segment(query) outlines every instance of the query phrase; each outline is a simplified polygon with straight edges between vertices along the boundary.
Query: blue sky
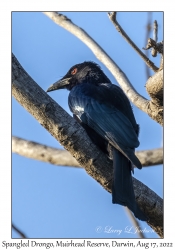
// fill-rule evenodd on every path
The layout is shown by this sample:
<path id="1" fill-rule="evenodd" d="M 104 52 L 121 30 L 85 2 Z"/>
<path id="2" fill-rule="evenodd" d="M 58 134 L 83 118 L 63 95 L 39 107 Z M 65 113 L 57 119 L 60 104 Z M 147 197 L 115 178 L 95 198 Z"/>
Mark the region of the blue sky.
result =
<path id="1" fill-rule="evenodd" d="M 12 221 L 30 238 L 137 238 L 137 234 L 130 234 L 125 232 L 125 228 L 132 225 L 121 205 L 112 205 L 111 196 L 96 181 L 86 174 L 85 170 L 68 167 L 60 167 L 26 158 L 13 153 L 12 158 Z M 24 68 L 37 83 L 45 90 L 54 82 L 63 76 L 72 65 L 89 60 L 98 63 L 113 83 L 117 84 L 116 80 L 109 71 L 79 39 L 54 23 L 41 12 L 12 12 L 12 51 Z M 126 42 L 115 29 L 108 17 L 106 12 L 64 12 L 63 14 L 70 18 L 73 22 L 85 30 L 109 55 L 122 69 L 138 92 L 145 97 L 149 98 L 145 88 L 146 81 L 145 64 L 137 54 Z M 12 97 L 12 135 L 58 148 L 63 147 Z M 140 133 L 139 137 L 140 143 L 138 150 L 157 148 L 162 146 L 163 135 L 161 126 L 149 118 L 148 116 L 133 105 L 134 114 L 140 127 Z M 146 24 L 148 16 L 147 12 L 118 12 L 118 19 L 123 28 L 139 48 L 145 47 Z M 134 176 L 148 186 L 160 196 L 163 197 L 163 168 L 161 164 L 160 166 L 144 168 L 140 171 L 136 169 Z M 59 90 L 48 94 L 57 102 L 70 114 L 67 102 L 68 90 Z M 163 41 L 163 12 L 152 12 L 152 22 L 157 19 L 159 27 L 158 40 Z M 122 230 L 120 235 L 105 232 L 105 227 L 110 227 L 115 230 Z M 144 235 L 148 238 L 158 238 L 157 234 L 151 232 Z M 145 222 L 140 222 L 142 229 L 152 230 Z M 159 66 L 160 57 L 154 59 L 150 56 L 154 63 Z M 103 229 L 101 233 L 97 233 L 96 229 L 100 225 Z M 20 237 L 13 230 L 12 237 Z"/>

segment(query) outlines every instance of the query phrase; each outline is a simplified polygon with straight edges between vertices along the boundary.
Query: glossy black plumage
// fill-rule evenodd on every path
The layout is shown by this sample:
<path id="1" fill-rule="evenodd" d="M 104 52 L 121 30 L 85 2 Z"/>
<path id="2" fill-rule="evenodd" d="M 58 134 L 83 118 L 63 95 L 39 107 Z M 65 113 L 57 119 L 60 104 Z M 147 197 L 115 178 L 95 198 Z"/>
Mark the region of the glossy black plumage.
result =
<path id="1" fill-rule="evenodd" d="M 139 207 L 135 200 L 135 198 L 132 181 L 131 170 L 133 169 L 133 165 L 140 169 L 142 168 L 141 163 L 135 155 L 135 148 L 139 146 L 138 136 L 139 128 L 134 116 L 130 103 L 121 88 L 111 83 L 110 81 L 100 68 L 99 66 L 92 62 L 85 62 L 74 66 L 73 66 L 63 78 L 51 86 L 47 91 L 52 91 L 57 89 L 64 88 L 70 90 L 68 101 L 69 106 L 76 120 L 82 125 L 93 142 L 106 154 L 113 159 L 114 174 L 112 192 L 112 202 L 115 203 L 126 206 L 131 210 L 138 219 L 142 220 L 146 220 L 146 217 Z"/>

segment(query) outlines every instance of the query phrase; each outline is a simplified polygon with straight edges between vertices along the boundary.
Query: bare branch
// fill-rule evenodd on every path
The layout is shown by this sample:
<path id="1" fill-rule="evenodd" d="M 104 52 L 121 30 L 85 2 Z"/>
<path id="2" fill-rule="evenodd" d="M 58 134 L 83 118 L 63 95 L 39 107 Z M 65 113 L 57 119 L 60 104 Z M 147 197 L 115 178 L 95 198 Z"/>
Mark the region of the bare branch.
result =
<path id="1" fill-rule="evenodd" d="M 162 106 L 162 110 L 163 108 L 163 70 L 162 70 L 160 71 L 159 71 L 151 77 L 148 80 L 146 84 L 146 89 L 151 98 L 153 103 L 158 106 Z"/>
<path id="2" fill-rule="evenodd" d="M 122 28 L 116 19 L 116 12 L 110 12 L 108 15 L 111 21 L 114 25 L 117 30 L 124 38 L 141 57 L 144 60 L 148 67 L 150 67 L 155 73 L 158 69 L 150 59 L 138 48 L 134 42 L 130 39 L 126 33 Z"/>
<path id="3" fill-rule="evenodd" d="M 154 21 L 153 34 L 153 39 L 157 44 L 158 38 L 158 24 L 156 20 Z"/>
<path id="4" fill-rule="evenodd" d="M 151 98 L 151 99 L 150 103 L 149 101 L 150 109 L 148 109 L 148 111 L 149 113 L 151 109 L 151 116 L 152 116 L 154 120 L 154 116 L 156 120 L 163 124 L 163 119 L 162 121 L 163 113 L 163 70 L 159 71 L 151 77 L 148 80 L 146 84 L 146 89 Z"/>
<path id="5" fill-rule="evenodd" d="M 12 152 L 30 158 L 50 163 L 56 165 L 76 167 L 81 167 L 77 161 L 72 156 L 69 152 L 64 150 L 58 149 L 44 145 L 31 141 L 26 140 L 18 137 L 12 136 Z M 158 149 L 139 151 L 136 152 L 137 157 L 138 157 L 142 164 L 142 166 L 151 166 L 156 165 L 163 164 L 163 150 L 162 148 L 158 148 Z"/>
<path id="6" fill-rule="evenodd" d="M 163 115 L 161 112 L 159 115 L 158 120 L 155 114 L 155 106 L 153 112 L 153 116 L 152 113 L 152 105 L 150 105 L 149 101 L 138 93 L 134 88 L 125 74 L 118 66 L 106 53 L 85 31 L 79 27 L 72 23 L 72 21 L 65 16 L 56 12 L 43 12 L 56 23 L 67 30 L 71 33 L 75 35 L 77 37 L 89 47 L 95 55 L 111 72 L 120 85 L 127 96 L 131 101 L 134 105 L 135 105 L 140 109 L 145 112 L 153 119 L 162 125 L 163 123 Z M 157 106 L 157 113 L 159 112 L 159 108 Z M 162 114 L 162 118 L 161 115 Z"/>
<path id="7" fill-rule="evenodd" d="M 125 211 L 132 223 L 136 230 L 137 229 L 138 229 L 137 232 L 138 236 L 141 238 L 145 238 L 145 237 L 141 230 L 138 230 L 141 229 L 141 228 L 138 221 L 137 220 L 131 212 L 127 207 L 124 207 Z"/>
<path id="8" fill-rule="evenodd" d="M 38 86 L 22 67 L 13 54 L 12 59 L 12 93 L 15 99 L 30 113 L 37 119 L 40 124 L 74 156 L 81 166 L 85 168 L 86 172 L 104 187 L 110 193 L 112 189 L 112 179 L 113 171 L 112 162 L 95 146 L 87 135 L 84 129 L 49 96 Z M 148 224 L 163 238 L 163 201 L 158 195 L 142 183 L 133 177 L 133 183 L 135 195 L 140 208 L 142 209 L 149 219 Z"/>
<path id="9" fill-rule="evenodd" d="M 142 48 L 146 50 L 152 48 L 158 52 L 159 54 L 163 54 L 163 41 L 158 43 L 156 43 L 153 39 L 149 38 L 148 41 L 147 46 L 146 44 L 146 48 Z"/>
<path id="10" fill-rule="evenodd" d="M 157 44 L 158 38 L 158 24 L 156 20 L 154 21 L 153 30 L 153 39 Z M 155 57 L 157 56 L 157 51 L 153 48 L 151 52 L 152 56 Z"/>
<path id="11" fill-rule="evenodd" d="M 41 161 L 50 163 L 56 165 L 66 166 L 70 166 L 82 168 L 76 160 L 72 156 L 68 151 L 54 148 L 31 141 L 26 140 L 13 136 L 12 139 L 12 152 L 30 158 Z"/>
<path id="12" fill-rule="evenodd" d="M 156 148 L 158 149 L 146 150 L 140 151 L 136 151 L 136 155 L 139 159 L 142 164 L 142 166 L 151 166 L 163 164 L 163 149 L 161 148 Z"/>
<path id="13" fill-rule="evenodd" d="M 25 234 L 20 230 L 12 223 L 12 229 L 14 229 L 21 237 L 22 238 L 27 238 Z"/>
<path id="14" fill-rule="evenodd" d="M 147 43 L 146 48 L 142 48 L 147 51 L 148 49 L 152 48 L 151 53 L 153 57 L 156 57 L 158 52 L 160 55 L 161 53 L 161 61 L 159 69 L 159 71 L 163 69 L 163 41 L 158 43 L 157 40 L 158 42 L 158 24 L 156 20 L 154 21 L 153 32 L 153 39 L 149 38 L 147 41 Z"/>
<path id="15" fill-rule="evenodd" d="M 145 44 L 147 43 L 148 39 L 150 36 L 151 26 L 152 12 L 147 12 L 147 16 L 148 16 L 147 20 L 146 31 L 145 40 Z M 150 72 L 150 68 L 145 64 L 146 75 L 146 79 L 147 79 L 149 78 L 151 74 Z M 146 49 L 145 53 L 148 58 L 149 55 L 149 51 L 147 50 Z"/>

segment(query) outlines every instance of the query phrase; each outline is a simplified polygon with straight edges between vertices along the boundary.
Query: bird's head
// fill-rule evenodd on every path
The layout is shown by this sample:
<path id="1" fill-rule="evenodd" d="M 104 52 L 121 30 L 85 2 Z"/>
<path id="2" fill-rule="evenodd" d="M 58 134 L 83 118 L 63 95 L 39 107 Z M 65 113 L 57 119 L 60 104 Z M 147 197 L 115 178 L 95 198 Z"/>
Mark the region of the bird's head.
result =
<path id="1" fill-rule="evenodd" d="M 97 85 L 101 83 L 111 83 L 110 81 L 97 64 L 93 62 L 82 62 L 84 63 L 77 64 L 70 68 L 66 75 L 64 77 L 53 84 L 47 89 L 47 92 L 53 91 L 59 89 L 66 89 L 70 90 L 75 86 L 79 84 L 85 83 L 89 83 Z"/>

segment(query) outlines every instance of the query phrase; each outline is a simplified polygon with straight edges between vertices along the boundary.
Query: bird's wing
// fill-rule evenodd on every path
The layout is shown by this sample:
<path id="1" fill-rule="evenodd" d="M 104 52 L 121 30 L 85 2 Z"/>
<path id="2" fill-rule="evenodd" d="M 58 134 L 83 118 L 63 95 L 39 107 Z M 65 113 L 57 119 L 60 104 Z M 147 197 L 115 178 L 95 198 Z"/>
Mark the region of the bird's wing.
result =
<path id="1" fill-rule="evenodd" d="M 90 100 L 84 109 L 84 114 L 86 117 L 86 123 L 92 128 L 101 134 L 101 135 L 109 140 L 114 143 L 121 144 L 126 147 L 133 148 L 139 147 L 139 143 L 137 135 L 129 119 L 118 110 L 101 103 L 93 99 L 90 99 Z"/>
<path id="2" fill-rule="evenodd" d="M 109 101 L 104 103 L 99 90 L 99 87 L 97 88 L 89 84 L 87 86 L 83 84 L 80 86 L 76 86 L 71 92 L 69 96 L 69 105 L 72 112 L 80 118 L 82 122 L 86 124 L 94 130 L 105 139 L 112 145 L 122 153 L 138 168 L 142 168 L 140 161 L 137 158 L 134 153 L 135 148 L 139 146 L 138 137 L 134 128 L 131 122 L 126 115 L 122 113 L 122 111 L 117 109 L 117 106 L 114 106 L 112 100 L 110 103 Z M 128 112 L 132 112 L 131 108 Z M 105 91 L 103 91 L 104 96 Z"/>
<path id="3" fill-rule="evenodd" d="M 97 101 L 93 99 L 87 98 L 89 99 L 84 108 L 84 112 L 80 117 L 81 120 L 93 129 L 104 138 L 108 140 L 111 145 L 112 145 L 125 155 L 133 164 L 139 168 L 143 168 L 137 158 L 134 153 L 134 149 L 139 146 L 139 143 L 137 135 L 131 123 L 128 118 L 117 109 L 104 104 Z M 81 102 L 81 106 L 82 104 L 84 102 Z"/>

